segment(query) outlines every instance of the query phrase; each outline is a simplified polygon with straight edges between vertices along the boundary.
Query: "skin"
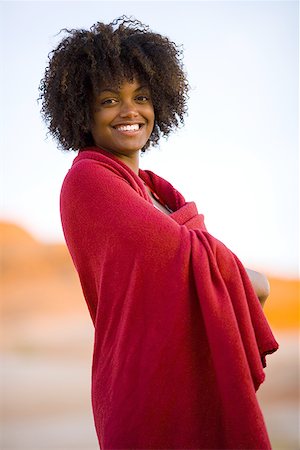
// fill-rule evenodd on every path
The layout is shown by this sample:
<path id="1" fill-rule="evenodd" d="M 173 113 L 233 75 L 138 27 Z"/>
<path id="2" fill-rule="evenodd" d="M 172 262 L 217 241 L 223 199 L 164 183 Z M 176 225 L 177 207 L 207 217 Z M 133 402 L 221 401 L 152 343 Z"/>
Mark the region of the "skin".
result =
<path id="1" fill-rule="evenodd" d="M 155 120 L 154 109 L 149 88 L 137 80 L 131 82 L 126 81 L 120 86 L 105 86 L 95 99 L 93 107 L 93 122 L 91 130 L 95 145 L 111 153 L 125 164 L 138 175 L 139 173 L 139 156 L 141 148 L 145 145 L 149 138 L 153 129 Z M 246 269 L 248 275 L 261 304 L 263 306 L 270 292 L 270 287 L 267 278 L 261 273 L 248 269 Z M 154 204 L 162 211 L 167 214 L 171 213 L 153 198 L 150 190 L 148 190 Z M 133 124 L 138 125 L 138 130 L 124 130 L 119 127 Z"/>
<path id="2" fill-rule="evenodd" d="M 135 80 L 131 83 L 126 81 L 120 87 L 109 86 L 105 86 L 95 100 L 94 105 L 93 124 L 91 130 L 95 144 L 101 148 L 110 152 L 126 164 L 138 175 L 139 167 L 139 153 L 148 140 L 154 127 L 154 111 L 150 91 L 148 87 Z M 131 125 L 138 124 L 139 129 L 135 131 L 126 131 L 119 128 L 119 126 Z"/>
<path id="3" fill-rule="evenodd" d="M 270 294 L 270 286 L 267 277 L 263 274 L 259 272 L 245 268 L 249 277 L 253 287 L 257 295 L 262 307 L 264 306 L 266 300 Z"/>

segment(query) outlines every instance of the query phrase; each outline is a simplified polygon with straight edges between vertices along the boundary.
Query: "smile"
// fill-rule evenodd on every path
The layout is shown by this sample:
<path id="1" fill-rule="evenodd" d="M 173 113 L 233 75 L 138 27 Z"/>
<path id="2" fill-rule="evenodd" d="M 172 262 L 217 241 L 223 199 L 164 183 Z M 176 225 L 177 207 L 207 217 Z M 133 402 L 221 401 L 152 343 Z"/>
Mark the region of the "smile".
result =
<path id="1" fill-rule="evenodd" d="M 139 131 L 139 130 L 143 125 L 144 124 L 139 124 L 135 123 L 137 124 L 122 124 L 112 127 L 119 131 L 124 132 L 134 132 Z"/>

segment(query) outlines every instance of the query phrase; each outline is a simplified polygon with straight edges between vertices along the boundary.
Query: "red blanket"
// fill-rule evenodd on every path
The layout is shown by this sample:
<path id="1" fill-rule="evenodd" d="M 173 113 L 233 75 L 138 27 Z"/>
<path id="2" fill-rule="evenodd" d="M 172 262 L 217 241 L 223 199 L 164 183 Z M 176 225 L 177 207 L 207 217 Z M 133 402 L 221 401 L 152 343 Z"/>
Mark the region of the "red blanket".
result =
<path id="1" fill-rule="evenodd" d="M 270 444 L 255 392 L 264 379 L 265 355 L 276 350 L 278 346 L 271 332 L 253 288 L 243 266 L 236 256 L 219 241 L 208 233 L 194 203 L 187 203 L 182 195 L 169 183 L 150 171 L 140 170 L 139 176 L 108 152 L 95 148 L 87 148 L 79 153 L 65 179 L 61 194 L 61 217 L 67 245 L 79 275 L 83 291 L 95 328 L 95 337 L 92 373 L 92 400 L 95 423 L 101 449 L 271 449 Z M 153 206 L 143 182 L 144 180 L 174 212 L 168 216 Z"/>

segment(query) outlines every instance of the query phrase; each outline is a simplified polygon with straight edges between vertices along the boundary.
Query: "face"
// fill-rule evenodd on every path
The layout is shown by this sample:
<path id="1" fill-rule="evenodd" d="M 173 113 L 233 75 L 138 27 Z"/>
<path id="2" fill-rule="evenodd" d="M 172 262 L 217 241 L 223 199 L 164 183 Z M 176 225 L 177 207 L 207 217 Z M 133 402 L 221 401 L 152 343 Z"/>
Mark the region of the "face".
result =
<path id="1" fill-rule="evenodd" d="M 109 86 L 105 86 L 95 100 L 93 114 L 93 124 L 91 130 L 95 144 L 101 148 L 117 155 L 131 156 L 139 151 L 146 143 L 150 136 L 154 126 L 154 111 L 149 88 L 135 80 L 131 83 L 125 82 L 119 87 Z"/>

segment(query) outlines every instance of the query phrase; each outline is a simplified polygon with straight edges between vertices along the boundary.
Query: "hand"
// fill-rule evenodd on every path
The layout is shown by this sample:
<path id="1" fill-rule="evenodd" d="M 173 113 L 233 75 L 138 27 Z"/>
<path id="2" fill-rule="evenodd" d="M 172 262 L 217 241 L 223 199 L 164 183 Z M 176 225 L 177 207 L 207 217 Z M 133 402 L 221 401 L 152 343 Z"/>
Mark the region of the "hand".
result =
<path id="1" fill-rule="evenodd" d="M 246 268 L 246 271 L 249 277 L 253 287 L 255 291 L 262 306 L 263 307 L 266 300 L 270 294 L 270 286 L 267 277 L 261 273 Z"/>

